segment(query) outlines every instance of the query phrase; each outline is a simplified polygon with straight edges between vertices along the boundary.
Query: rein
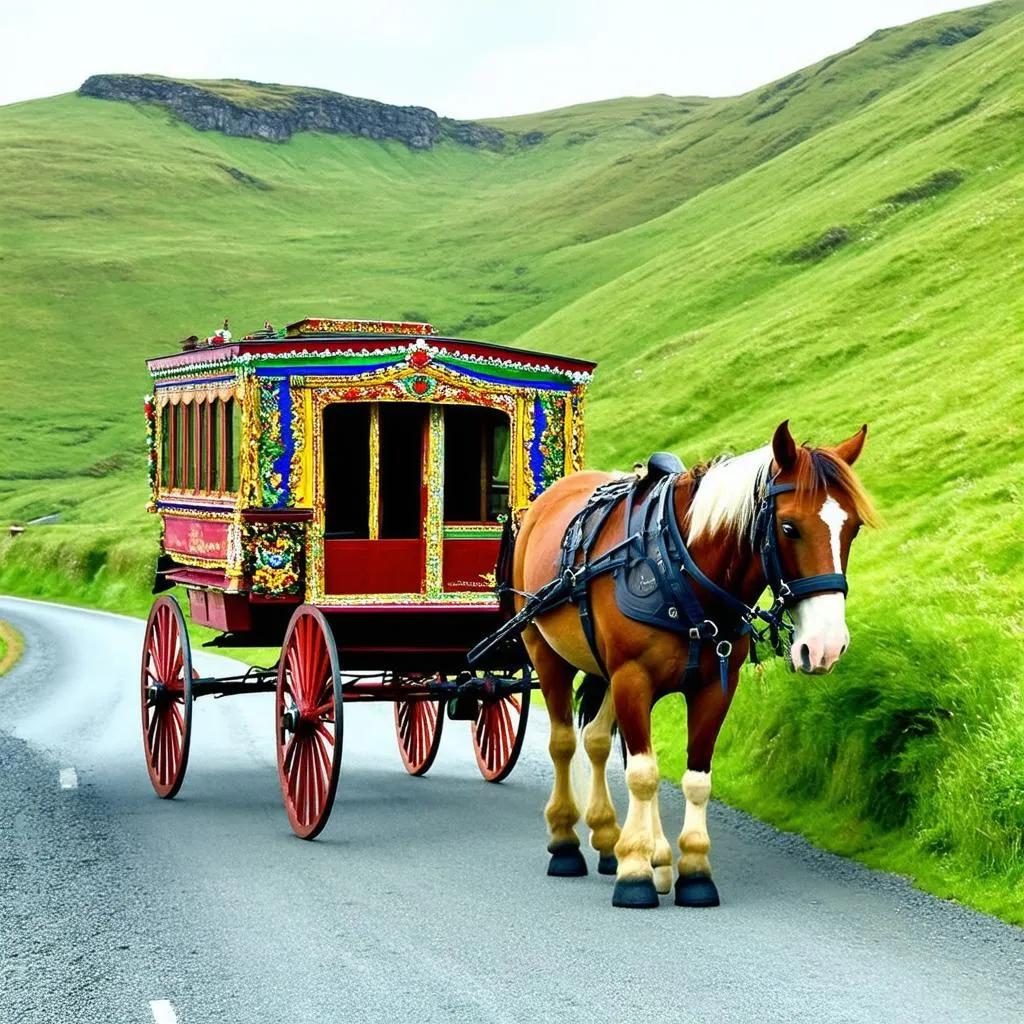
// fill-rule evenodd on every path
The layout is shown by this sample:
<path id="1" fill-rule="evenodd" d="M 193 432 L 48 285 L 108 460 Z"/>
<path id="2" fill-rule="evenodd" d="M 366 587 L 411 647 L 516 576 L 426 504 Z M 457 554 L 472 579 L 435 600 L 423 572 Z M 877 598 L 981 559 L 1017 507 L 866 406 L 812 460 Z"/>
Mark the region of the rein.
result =
<path id="1" fill-rule="evenodd" d="M 636 481 L 627 488 L 617 481 L 599 486 L 569 524 L 562 542 L 562 563 L 558 576 L 535 593 L 519 593 L 504 581 L 499 587 L 499 596 L 515 592 L 526 600 L 522 609 L 468 653 L 471 665 L 511 635 L 520 632 L 538 616 L 567 603 L 577 603 L 584 631 L 599 667 L 608 676 L 597 649 L 589 598 L 589 582 L 597 576 L 628 568 L 631 555 L 651 561 L 646 552 L 649 543 L 657 549 L 658 587 L 669 600 L 668 615 L 673 622 L 668 628 L 690 639 L 685 679 L 698 666 L 703 645 L 713 642 L 723 693 L 728 691 L 728 667 L 734 639 L 751 635 L 750 659 L 757 663 L 756 644 L 767 641 L 775 653 L 781 656 L 794 628 L 785 618 L 793 605 L 809 595 L 829 591 L 848 592 L 846 576 L 838 572 L 786 580 L 783 573 L 777 538 L 777 495 L 795 490 L 795 485 L 769 482 L 756 515 L 751 542 L 759 552 L 766 582 L 773 595 L 773 605 L 766 609 L 749 605 L 710 579 L 697 565 L 683 539 L 675 513 L 673 495 L 681 473 L 673 471 L 654 483 L 660 492 L 650 497 L 657 503 L 651 529 L 630 534 L 629 524 L 637 487 Z M 590 552 L 611 512 L 625 498 L 626 537 L 592 561 Z M 732 630 L 708 618 L 694 588 L 694 583 L 724 605 L 737 625 Z M 575 562 L 582 553 L 581 565 Z"/>

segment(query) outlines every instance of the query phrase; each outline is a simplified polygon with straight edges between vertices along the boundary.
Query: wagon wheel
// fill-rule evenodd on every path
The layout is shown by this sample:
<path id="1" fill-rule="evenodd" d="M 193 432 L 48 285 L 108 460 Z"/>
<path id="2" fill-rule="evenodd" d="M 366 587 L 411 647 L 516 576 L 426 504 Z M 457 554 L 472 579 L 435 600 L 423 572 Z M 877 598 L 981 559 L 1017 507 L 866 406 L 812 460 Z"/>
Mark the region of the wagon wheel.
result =
<path id="1" fill-rule="evenodd" d="M 395 726 L 399 750 L 406 770 L 413 776 L 421 776 L 427 774 L 435 759 L 439 748 L 444 722 L 443 701 L 412 699 L 404 701 L 396 701 L 394 705 Z"/>
<path id="2" fill-rule="evenodd" d="M 275 705 L 276 740 L 279 775 L 285 806 L 292 829 L 302 839 L 313 839 L 323 828 L 329 818 L 335 795 L 340 765 L 343 734 L 342 692 L 337 649 L 330 626 L 317 608 L 303 604 L 294 612 L 285 637 L 278 669 Z"/>
<path id="3" fill-rule="evenodd" d="M 141 671 L 141 701 L 143 736 L 147 768 L 153 787 L 159 797 L 169 799 L 177 794 L 183 781 L 188 761 L 191 728 L 193 672 L 189 640 L 182 612 L 174 596 L 162 595 L 153 603 L 147 622 L 143 647 Z"/>
<path id="4" fill-rule="evenodd" d="M 476 719 L 472 724 L 473 745 L 479 769 L 485 780 L 489 782 L 501 782 L 511 773 L 519 757 L 524 741 L 530 706 L 529 672 L 524 670 L 524 680 L 527 684 L 522 691 L 495 697 L 485 697 L 480 700 Z"/>

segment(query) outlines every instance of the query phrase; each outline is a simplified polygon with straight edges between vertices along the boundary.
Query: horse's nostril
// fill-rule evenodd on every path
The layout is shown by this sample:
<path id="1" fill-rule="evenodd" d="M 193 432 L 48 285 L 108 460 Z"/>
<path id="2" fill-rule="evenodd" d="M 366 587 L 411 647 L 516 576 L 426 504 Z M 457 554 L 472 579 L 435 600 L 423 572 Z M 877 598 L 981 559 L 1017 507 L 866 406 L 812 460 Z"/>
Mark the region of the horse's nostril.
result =
<path id="1" fill-rule="evenodd" d="M 843 644 L 840 650 L 840 656 L 844 655 L 847 648 L 847 644 Z"/>
<path id="2" fill-rule="evenodd" d="M 809 654 L 809 649 L 807 644 L 802 644 L 800 650 L 801 663 L 804 671 L 808 673 L 812 672 L 812 667 Z"/>

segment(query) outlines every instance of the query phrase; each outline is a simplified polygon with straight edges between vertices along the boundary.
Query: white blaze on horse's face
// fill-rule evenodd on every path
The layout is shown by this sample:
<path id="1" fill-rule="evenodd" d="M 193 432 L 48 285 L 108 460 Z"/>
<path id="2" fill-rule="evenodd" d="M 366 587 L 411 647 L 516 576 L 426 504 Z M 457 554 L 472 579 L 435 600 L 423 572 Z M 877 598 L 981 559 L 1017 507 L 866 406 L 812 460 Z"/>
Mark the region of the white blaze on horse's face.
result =
<path id="1" fill-rule="evenodd" d="M 848 647 L 850 638 L 845 621 L 845 595 L 837 592 L 813 595 L 798 602 L 792 612 L 795 629 L 790 657 L 794 668 L 812 674 L 828 673 Z M 832 496 L 826 498 L 818 514 L 828 529 L 833 564 L 832 571 L 840 574 L 843 570 L 841 560 L 841 530 L 849 515 Z"/>

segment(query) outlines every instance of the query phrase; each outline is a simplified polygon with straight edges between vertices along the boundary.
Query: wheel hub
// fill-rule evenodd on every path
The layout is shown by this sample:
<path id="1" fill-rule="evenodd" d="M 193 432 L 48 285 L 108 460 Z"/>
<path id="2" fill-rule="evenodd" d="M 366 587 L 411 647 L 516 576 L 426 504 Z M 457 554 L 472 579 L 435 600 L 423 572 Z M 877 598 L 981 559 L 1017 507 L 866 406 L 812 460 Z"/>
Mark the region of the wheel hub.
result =
<path id="1" fill-rule="evenodd" d="M 293 733 L 297 731 L 301 720 L 301 715 L 298 708 L 295 704 L 291 704 L 287 710 L 282 715 L 281 722 L 282 728 L 289 732 Z"/>

